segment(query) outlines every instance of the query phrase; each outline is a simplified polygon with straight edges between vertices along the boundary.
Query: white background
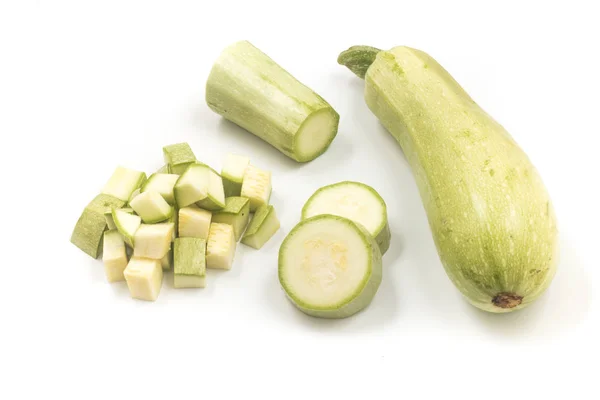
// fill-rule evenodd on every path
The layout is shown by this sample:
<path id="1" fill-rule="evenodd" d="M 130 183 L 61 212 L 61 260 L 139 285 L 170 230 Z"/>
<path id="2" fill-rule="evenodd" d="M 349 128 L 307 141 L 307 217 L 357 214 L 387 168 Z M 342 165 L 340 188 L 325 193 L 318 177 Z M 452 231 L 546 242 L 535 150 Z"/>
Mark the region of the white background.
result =
<path id="1" fill-rule="evenodd" d="M 598 13 L 590 2 L 343 1 L 196 1 L 192 2 L 56 1 L 5 1 L 0 4 L 0 117 L 3 225 L 0 338 L 0 398 L 120 399 L 249 398 L 406 398 L 541 399 L 553 394 L 572 399 L 598 398 L 598 310 L 594 287 L 598 282 L 598 168 L 600 71 Z M 553 198 L 560 225 L 562 260 L 551 288 L 536 304 L 518 313 L 491 316 L 467 305 L 447 278 L 437 256 L 415 183 L 400 149 L 367 108 L 362 98 L 363 82 L 335 62 L 339 52 L 358 43 L 386 49 L 399 44 L 424 49 L 448 69 L 480 105 L 507 128 L 536 164 Z M 69 243 L 70 233 L 83 207 L 95 196 L 118 163 L 150 172 L 162 165 L 162 145 L 187 140 L 201 159 L 219 169 L 226 151 L 245 153 L 258 165 L 273 171 L 274 201 L 283 228 L 260 252 L 239 246 L 233 271 L 210 272 L 205 290 L 174 290 L 167 278 L 157 303 L 130 300 L 125 283 L 106 284 L 101 262 L 90 259 Z M 384 280 L 370 308 L 350 319 L 334 321 L 313 319 L 298 312 L 285 298 L 276 276 L 277 246 L 298 220 L 302 204 L 317 187 L 346 179 L 359 180 L 375 187 L 387 201 L 393 237 L 392 246 L 384 258 Z M 204 102 L 204 85 L 212 64 L 224 47 L 242 38 L 251 41 L 333 105 L 341 115 L 339 134 L 326 154 L 308 165 L 297 165 L 267 145 L 211 112 Z"/>

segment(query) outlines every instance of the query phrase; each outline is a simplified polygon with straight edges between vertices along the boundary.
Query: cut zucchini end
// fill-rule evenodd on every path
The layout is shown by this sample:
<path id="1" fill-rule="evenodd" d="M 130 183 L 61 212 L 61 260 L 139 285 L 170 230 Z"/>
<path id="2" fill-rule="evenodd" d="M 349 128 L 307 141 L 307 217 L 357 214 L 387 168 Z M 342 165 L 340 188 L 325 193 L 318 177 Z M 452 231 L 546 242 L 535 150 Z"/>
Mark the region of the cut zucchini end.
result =
<path id="1" fill-rule="evenodd" d="M 339 122 L 339 114 L 332 108 L 324 108 L 309 115 L 300 127 L 298 132 L 295 136 L 294 145 L 294 159 L 299 162 L 308 162 L 313 160 L 323 154 L 329 147 L 337 134 Z"/>
<path id="2" fill-rule="evenodd" d="M 157 260 L 161 260 L 166 256 L 170 249 L 174 228 L 174 223 L 160 223 L 158 224 L 141 224 L 137 230 L 134 237 L 134 257 L 141 258 L 145 258 Z"/>
<path id="3" fill-rule="evenodd" d="M 124 276 L 126 281 L 132 298 L 147 301 L 155 301 L 158 297 L 162 285 L 163 271 L 159 260 L 155 260 L 135 257 L 132 257 L 124 271 Z"/>
<path id="4" fill-rule="evenodd" d="M 140 187 L 146 181 L 146 173 L 130 169 L 120 166 L 118 166 L 111 177 L 107 182 L 102 190 L 102 194 L 105 194 L 113 196 L 123 201 L 129 201 L 133 192 Z"/>
<path id="5" fill-rule="evenodd" d="M 319 215 L 302 221 L 287 235 L 280 247 L 278 273 L 280 282 L 284 290 L 293 303 L 302 311 L 313 316 L 325 318 L 344 318 L 354 314 L 365 308 L 373 299 L 381 281 L 382 274 L 381 253 L 372 236 L 364 228 L 348 219 L 332 215 Z"/>
<path id="6" fill-rule="evenodd" d="M 134 199 L 132 200 L 130 204 L 133 209 L 141 218 L 144 223 L 151 224 L 164 221 L 170 218 L 173 212 L 173 207 L 168 204 L 167 202 L 159 192 L 151 191 L 141 193 Z"/>
<path id="7" fill-rule="evenodd" d="M 233 227 L 231 225 L 220 223 L 211 223 L 207 242 L 206 253 L 206 268 L 221 269 L 231 269 L 235 253 L 236 243 Z"/>
<path id="8" fill-rule="evenodd" d="M 260 249 L 280 228 L 280 224 L 277 218 L 275 210 L 272 205 L 266 206 L 266 205 L 259 208 L 256 212 L 247 230 L 242 239 L 242 243 L 256 249 Z"/>
<path id="9" fill-rule="evenodd" d="M 376 240 L 383 255 L 388 249 L 390 244 L 391 236 L 388 223 L 386 203 L 376 190 L 363 183 L 351 181 L 343 181 L 319 188 L 307 201 L 302 210 L 302 220 L 318 215 L 327 214 L 335 215 L 347 218 L 364 226 Z"/>
<path id="10" fill-rule="evenodd" d="M 205 239 L 208 239 L 209 230 L 212 219 L 212 212 L 193 206 L 181 208 L 179 211 L 178 226 L 178 231 L 179 237 L 189 237 Z"/>
<path id="11" fill-rule="evenodd" d="M 124 271 L 128 263 L 125 244 L 122 235 L 116 230 L 111 230 L 104 233 L 103 248 L 103 261 L 105 269 L 105 274 L 109 283 L 116 282 L 124 280 Z"/>

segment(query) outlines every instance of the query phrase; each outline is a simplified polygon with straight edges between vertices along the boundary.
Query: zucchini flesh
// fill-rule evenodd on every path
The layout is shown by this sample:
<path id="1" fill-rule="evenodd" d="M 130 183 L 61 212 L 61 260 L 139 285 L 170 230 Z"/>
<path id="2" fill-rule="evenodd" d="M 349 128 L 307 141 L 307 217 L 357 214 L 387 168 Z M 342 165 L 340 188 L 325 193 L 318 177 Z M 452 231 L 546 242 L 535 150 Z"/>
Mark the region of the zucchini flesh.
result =
<path id="1" fill-rule="evenodd" d="M 285 292 L 296 307 L 308 315 L 325 318 L 344 318 L 354 314 L 365 308 L 371 302 L 377 291 L 382 277 L 382 261 L 379 247 L 369 233 L 361 226 L 345 218 L 331 215 L 319 215 L 300 222 L 284 239 L 279 252 L 279 280 Z"/>
<path id="2" fill-rule="evenodd" d="M 271 172 L 263 170 L 253 165 L 249 165 L 246 170 L 241 190 L 241 197 L 247 197 L 250 201 L 250 211 L 253 212 L 261 206 L 269 203 L 272 189 L 271 176 Z"/>
<path id="3" fill-rule="evenodd" d="M 202 288 L 206 286 L 205 276 L 206 274 L 206 263 L 205 259 L 206 243 L 205 239 L 195 238 L 176 238 L 174 245 L 174 288 Z"/>
<path id="4" fill-rule="evenodd" d="M 107 227 L 105 213 L 114 208 L 122 208 L 126 202 L 113 196 L 104 194 L 100 194 L 93 199 L 84 209 L 77 222 L 72 233 L 70 241 L 81 250 L 90 256 L 95 259 L 101 254 L 103 237 L 104 232 Z"/>
<path id="5" fill-rule="evenodd" d="M 225 206 L 225 198 L 223 184 L 222 180 L 219 174 L 210 167 L 205 167 L 209 169 L 208 176 L 208 189 L 206 198 L 199 201 L 196 204 L 200 207 L 207 210 L 214 211 L 223 209 Z"/>
<path id="6" fill-rule="evenodd" d="M 308 200 L 302 209 L 302 220 L 316 215 L 327 214 L 342 216 L 360 224 L 366 228 L 375 239 L 379 246 L 382 254 L 386 252 L 390 245 L 391 235 L 388 223 L 386 202 L 372 187 L 359 182 L 345 181 L 319 188 Z"/>
<path id="7" fill-rule="evenodd" d="M 163 271 L 159 260 L 155 260 L 143 258 L 132 257 L 124 271 L 124 276 L 132 298 L 148 301 L 155 301 L 158 297 L 162 285 Z"/>
<path id="8" fill-rule="evenodd" d="M 196 162 L 196 157 L 193 152 L 188 143 L 178 143 L 163 147 L 164 160 L 168 167 L 169 173 L 173 174 L 180 175 L 188 168 L 188 166 Z"/>
<path id="9" fill-rule="evenodd" d="M 160 223 L 158 224 L 142 224 L 137 230 L 134 237 L 134 257 L 161 260 L 165 257 L 170 250 L 174 228 L 174 224 L 170 223 Z"/>
<path id="10" fill-rule="evenodd" d="M 232 225 L 217 223 L 211 223 L 207 242 L 206 255 L 206 267 L 216 269 L 231 269 L 236 247 L 236 242 Z"/>
<path id="11" fill-rule="evenodd" d="M 277 218 L 274 207 L 271 205 L 262 205 L 256 212 L 242 239 L 242 243 L 256 249 L 260 249 L 278 230 L 280 226 L 279 220 Z"/>
<path id="12" fill-rule="evenodd" d="M 173 213 L 173 207 L 169 205 L 161 195 L 159 192 L 149 191 L 142 193 L 130 202 L 131 207 L 142 219 L 144 223 L 151 224 L 164 221 L 170 218 Z"/>
<path id="13" fill-rule="evenodd" d="M 124 201 L 129 201 L 133 192 L 140 187 L 146 181 L 146 173 L 118 166 L 111 177 L 105 185 L 102 191 L 102 194 L 110 195 Z"/>
<path id="14" fill-rule="evenodd" d="M 115 282 L 125 280 L 123 273 L 128 263 L 125 244 L 123 239 L 119 232 L 115 230 L 111 230 L 109 231 L 105 231 L 103 245 L 103 257 L 102 257 L 105 269 L 105 272 L 108 282 Z"/>
<path id="15" fill-rule="evenodd" d="M 250 217 L 250 203 L 249 199 L 242 197 L 227 197 L 225 207 L 221 210 L 214 213 L 212 217 L 212 221 L 218 223 L 225 223 L 231 225 L 234 230 L 235 240 L 238 241 L 247 225 Z"/>
<path id="16" fill-rule="evenodd" d="M 240 41 L 226 48 L 214 64 L 206 84 L 206 102 L 212 110 L 262 139 L 289 157 L 299 162 L 306 162 L 312 160 L 325 152 L 337 134 L 339 115 L 325 100 L 297 80 L 265 54 L 247 41 Z"/>
<path id="17" fill-rule="evenodd" d="M 150 176 L 141 189 L 141 193 L 148 192 L 152 191 L 157 192 L 164 198 L 167 203 L 171 205 L 175 204 L 175 200 L 173 191 L 176 183 L 180 175 L 159 173 L 155 173 Z"/>
<path id="18" fill-rule="evenodd" d="M 141 224 L 141 218 L 137 215 L 124 211 L 121 209 L 112 209 L 112 218 L 114 222 L 115 226 L 118 231 L 122 236 L 124 240 L 127 245 L 133 248 L 134 244 L 134 236 Z"/>
<path id="19" fill-rule="evenodd" d="M 240 196 L 241 192 L 241 188 L 246 169 L 249 164 L 249 158 L 243 156 L 232 154 L 228 154 L 223 165 L 221 175 L 223 182 L 224 191 L 226 197 Z"/>
<path id="20" fill-rule="evenodd" d="M 206 239 L 208 238 L 209 230 L 212 218 L 212 213 L 206 210 L 201 209 L 195 206 L 181 208 L 179 211 L 178 226 L 178 233 L 179 237 L 190 237 Z"/>

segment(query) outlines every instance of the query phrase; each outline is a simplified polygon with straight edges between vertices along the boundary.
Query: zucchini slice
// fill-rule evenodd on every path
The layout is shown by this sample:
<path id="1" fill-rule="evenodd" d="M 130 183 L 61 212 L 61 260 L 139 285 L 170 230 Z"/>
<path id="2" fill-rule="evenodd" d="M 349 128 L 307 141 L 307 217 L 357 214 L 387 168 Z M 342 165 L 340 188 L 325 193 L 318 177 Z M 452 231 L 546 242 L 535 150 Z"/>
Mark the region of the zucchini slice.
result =
<path id="1" fill-rule="evenodd" d="M 133 192 L 137 189 L 141 187 L 146 180 L 146 173 L 130 169 L 120 166 L 118 166 L 111 177 L 105 185 L 102 191 L 102 194 L 111 195 L 123 201 L 129 201 Z"/>
<path id="2" fill-rule="evenodd" d="M 174 245 L 174 288 L 202 288 L 206 286 L 206 263 L 205 259 L 206 245 L 206 240 L 198 238 L 176 238 Z"/>
<path id="3" fill-rule="evenodd" d="M 277 218 L 274 207 L 271 205 L 262 205 L 256 212 L 242 239 L 242 243 L 256 249 L 260 249 L 277 231 L 280 227 L 279 221 Z"/>
<path id="4" fill-rule="evenodd" d="M 343 217 L 325 214 L 309 218 L 299 223 L 287 236 L 280 247 L 278 272 L 280 282 L 285 292 L 296 307 L 308 315 L 325 318 L 343 318 L 353 315 L 366 307 L 371 302 L 379 287 L 382 276 L 382 259 L 379 247 L 371 235 L 361 226 Z"/>
<path id="5" fill-rule="evenodd" d="M 391 235 L 388 223 L 386 203 L 380 195 L 371 187 L 360 182 L 344 181 L 320 188 L 311 196 L 305 204 L 302 211 L 302 219 L 306 219 L 316 215 L 327 214 L 342 216 L 360 224 L 366 228 L 375 239 L 383 255 L 388 250 L 390 245 Z"/>
<path id="6" fill-rule="evenodd" d="M 247 225 L 250 217 L 250 202 L 248 198 L 242 197 L 226 197 L 225 208 L 212 214 L 212 222 L 230 224 L 234 230 L 235 240 L 238 241 Z"/>

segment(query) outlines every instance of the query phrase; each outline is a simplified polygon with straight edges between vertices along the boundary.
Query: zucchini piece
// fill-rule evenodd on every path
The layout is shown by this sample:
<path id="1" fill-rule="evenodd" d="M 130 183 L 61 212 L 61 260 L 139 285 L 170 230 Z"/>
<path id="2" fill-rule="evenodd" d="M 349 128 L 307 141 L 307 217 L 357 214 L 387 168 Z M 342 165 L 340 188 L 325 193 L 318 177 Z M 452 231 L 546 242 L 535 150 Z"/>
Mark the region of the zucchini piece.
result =
<path id="1" fill-rule="evenodd" d="M 271 178 L 271 171 L 266 171 L 252 165 L 249 165 L 246 170 L 241 190 L 241 196 L 249 198 L 250 202 L 250 211 L 253 212 L 259 207 L 269 203 L 272 189 Z"/>
<path id="2" fill-rule="evenodd" d="M 229 224 L 233 227 L 234 231 L 235 240 L 238 241 L 247 225 L 250 217 L 250 202 L 248 198 L 242 197 L 227 197 L 225 203 L 225 209 L 215 212 L 212 216 L 212 222 Z"/>
<path id="3" fill-rule="evenodd" d="M 159 295 L 162 284 L 163 271 L 159 260 L 132 257 L 124 271 L 124 276 L 126 281 L 132 298 L 147 301 L 155 301 Z"/>
<path id="4" fill-rule="evenodd" d="M 280 227 L 279 221 L 277 218 L 274 207 L 271 205 L 262 205 L 256 212 L 242 239 L 242 243 L 256 249 L 260 249 L 277 231 Z"/>
<path id="5" fill-rule="evenodd" d="M 325 214 L 309 218 L 299 223 L 285 238 L 279 250 L 278 272 L 280 283 L 287 295 L 296 307 L 308 315 L 325 318 L 343 318 L 353 315 L 366 307 L 371 302 L 379 287 L 382 277 L 382 259 L 379 247 L 373 238 L 365 228 L 343 217 Z"/>
<path id="6" fill-rule="evenodd" d="M 302 212 L 302 219 L 306 219 L 316 215 L 327 214 L 342 216 L 360 224 L 366 228 L 375 239 L 379 246 L 382 254 L 386 252 L 390 245 L 391 235 L 388 222 L 386 204 L 382 197 L 371 187 L 360 182 L 345 181 L 321 187 L 305 203 Z"/>
<path id="7" fill-rule="evenodd" d="M 232 154 L 228 154 L 223 165 L 221 175 L 223 182 L 224 192 L 226 197 L 240 196 L 242 183 L 246 169 L 249 164 L 249 158 L 243 156 Z"/>
<path id="8" fill-rule="evenodd" d="M 181 208 L 179 211 L 178 231 L 179 237 L 190 237 L 206 239 L 208 238 L 209 230 L 212 217 L 212 213 L 206 210 L 201 209 L 195 206 Z"/>
<path id="9" fill-rule="evenodd" d="M 133 248 L 134 246 L 134 237 L 137 231 L 140 226 L 142 221 L 140 217 L 131 213 L 124 211 L 120 209 L 112 209 L 112 218 L 114 222 L 115 226 L 118 231 L 122 236 L 124 240 L 127 245 Z"/>
<path id="10" fill-rule="evenodd" d="M 161 265 L 163 270 L 170 270 L 172 265 L 173 265 L 173 251 L 170 249 L 167 254 L 166 256 L 161 259 Z"/>
<path id="11" fill-rule="evenodd" d="M 236 247 L 236 242 L 232 225 L 217 223 L 211 223 L 207 240 L 206 257 L 206 267 L 216 269 L 231 269 Z"/>
<path id="12" fill-rule="evenodd" d="M 128 201 L 128 205 L 130 205 L 134 198 L 135 199 L 141 192 L 141 188 L 136 188 L 138 189 L 134 190 L 130 197 Z"/>
<path id="13" fill-rule="evenodd" d="M 110 195 L 124 201 L 129 201 L 133 192 L 137 189 L 141 187 L 146 180 L 146 173 L 130 169 L 120 166 L 118 166 L 115 171 L 102 190 L 102 194 Z"/>
<path id="14" fill-rule="evenodd" d="M 141 217 L 143 222 L 147 224 L 151 224 L 164 221 L 170 218 L 173 213 L 173 207 L 169 205 L 161 195 L 159 192 L 149 191 L 139 194 L 130 204 L 131 208 Z"/>
<path id="15" fill-rule="evenodd" d="M 112 210 L 107 210 L 104 215 L 107 225 L 108 230 L 116 230 L 117 228 L 114 222 L 112 215 L 113 210 L 111 209 Z M 133 209 L 129 208 L 121 208 L 120 210 L 128 213 L 133 214 Z"/>
<path id="16" fill-rule="evenodd" d="M 73 230 L 70 241 L 81 250 L 96 260 L 101 253 L 104 230 L 108 227 L 104 216 L 105 212 L 114 208 L 122 208 L 126 202 L 113 196 L 104 194 L 100 194 L 93 199 L 85 208 L 79 218 Z"/>
<path id="17" fill-rule="evenodd" d="M 199 163 L 190 164 L 183 174 L 181 174 L 174 187 L 174 194 L 177 206 L 181 208 L 187 207 L 207 198 L 209 193 L 211 171 L 209 166 Z"/>
<path id="18" fill-rule="evenodd" d="M 123 238 L 117 230 L 110 230 L 104 232 L 103 251 L 103 262 L 105 269 L 105 271 L 108 282 L 115 282 L 125 280 L 123 273 L 128 263 L 125 245 Z"/>
<path id="19" fill-rule="evenodd" d="M 158 260 L 163 259 L 171 248 L 171 244 L 174 228 L 174 224 L 170 223 L 161 223 L 157 224 L 141 224 L 134 237 L 134 257 L 147 258 Z"/>
<path id="20" fill-rule="evenodd" d="M 204 288 L 206 285 L 206 262 L 205 258 L 206 246 L 206 240 L 198 238 L 176 238 L 174 245 L 174 288 Z"/>
<path id="21" fill-rule="evenodd" d="M 161 174 L 171 174 L 171 170 L 170 169 L 169 164 L 165 164 L 154 173 Z"/>
<path id="22" fill-rule="evenodd" d="M 199 201 L 196 204 L 200 207 L 207 210 L 214 211 L 223 209 L 225 206 L 225 197 L 224 193 L 223 182 L 219 174 L 210 167 L 206 166 L 209 170 L 208 178 L 208 193 L 206 198 Z"/>
<path id="23" fill-rule="evenodd" d="M 183 174 L 188 167 L 190 165 L 196 162 L 196 157 L 193 152 L 188 143 L 178 143 L 163 147 L 164 162 L 168 165 L 169 173 L 179 175 Z"/>
<path id="24" fill-rule="evenodd" d="M 339 122 L 339 115 L 324 99 L 297 80 L 265 54 L 247 41 L 240 41 L 226 48 L 217 60 L 212 68 L 206 84 L 206 102 L 213 111 L 261 138 L 287 156 L 299 162 L 311 161 L 326 151 L 336 135 Z"/>
<path id="25" fill-rule="evenodd" d="M 164 198 L 167 203 L 171 205 L 175 204 L 174 192 L 174 187 L 180 175 L 170 174 L 166 174 L 156 173 L 151 175 L 141 189 L 141 193 L 148 192 L 152 191 L 157 192 Z"/>

